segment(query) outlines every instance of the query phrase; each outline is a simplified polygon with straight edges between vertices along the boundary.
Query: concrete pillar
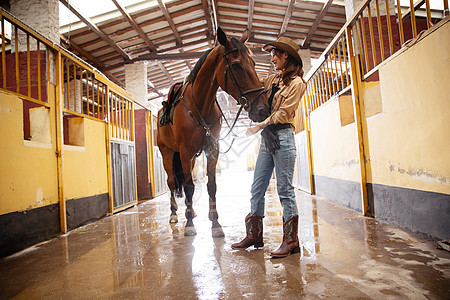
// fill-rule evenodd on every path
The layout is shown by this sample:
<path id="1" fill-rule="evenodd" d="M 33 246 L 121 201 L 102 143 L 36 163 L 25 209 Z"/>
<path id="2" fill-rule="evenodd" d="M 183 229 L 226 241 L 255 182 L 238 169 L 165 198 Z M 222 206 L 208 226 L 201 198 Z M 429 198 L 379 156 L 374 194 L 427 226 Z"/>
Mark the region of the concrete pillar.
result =
<path id="1" fill-rule="evenodd" d="M 131 93 L 136 101 L 143 106 L 145 106 L 147 102 L 147 81 L 148 83 L 147 74 L 147 62 L 138 62 L 131 64 L 125 64 L 125 78 L 126 90 Z"/>
<path id="2" fill-rule="evenodd" d="M 56 44 L 60 44 L 59 21 L 59 0 L 10 0 L 10 10 L 11 14 L 30 27 L 51 41 Z M 22 30 L 18 30 L 18 48 L 20 52 L 27 52 L 26 34 Z M 50 71 L 49 78 L 51 83 L 55 84 L 55 61 L 53 53 L 50 53 Z M 30 51 L 37 51 L 36 41 L 33 38 L 30 44 Z M 12 51 L 14 52 L 15 42 L 14 37 L 11 42 L 12 44 Z M 41 46 L 41 52 L 46 49 Z"/>
<path id="3" fill-rule="evenodd" d="M 150 133 L 152 128 L 147 128 L 146 115 L 148 112 L 136 104 L 134 113 L 135 119 L 135 139 L 136 161 L 137 187 L 138 200 L 148 199 L 152 197 L 150 177 L 149 163 L 150 157 L 148 157 L 148 149 L 153 147 L 147 139 L 149 131 Z M 140 104 L 145 107 L 147 102 L 147 62 L 137 62 L 137 63 L 125 65 L 125 76 L 126 90 L 133 95 L 134 99 Z"/>
<path id="4" fill-rule="evenodd" d="M 20 20 L 56 44 L 59 44 L 60 40 L 59 27 L 59 0 L 11 0 L 10 3 L 11 9 L 11 13 Z"/>

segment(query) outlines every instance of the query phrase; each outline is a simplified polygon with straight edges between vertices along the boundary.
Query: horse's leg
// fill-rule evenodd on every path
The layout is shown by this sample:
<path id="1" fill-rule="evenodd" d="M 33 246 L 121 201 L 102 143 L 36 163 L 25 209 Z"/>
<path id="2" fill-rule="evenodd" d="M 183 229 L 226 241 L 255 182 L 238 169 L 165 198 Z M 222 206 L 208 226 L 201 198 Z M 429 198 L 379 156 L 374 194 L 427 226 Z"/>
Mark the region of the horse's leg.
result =
<path id="1" fill-rule="evenodd" d="M 195 213 L 193 207 L 193 196 L 195 188 L 193 181 L 192 174 L 193 164 L 193 160 L 185 151 L 181 156 L 181 161 L 183 169 L 185 180 L 184 193 L 185 191 L 185 200 L 186 210 L 185 214 L 187 221 L 185 226 L 185 230 L 184 235 L 187 236 L 193 236 L 197 234 L 194 226 L 193 219 L 195 217 Z"/>
<path id="2" fill-rule="evenodd" d="M 219 151 L 212 148 L 211 152 L 217 152 L 215 153 L 210 153 L 207 158 L 207 174 L 208 178 L 207 187 L 209 198 L 209 218 L 212 223 L 212 235 L 214 238 L 219 237 L 225 237 L 221 226 L 218 221 L 218 215 L 216 205 L 216 192 L 217 188 L 216 181 L 216 168 L 218 157 Z"/>
<path id="3" fill-rule="evenodd" d="M 175 197 L 175 180 L 172 168 L 174 151 L 166 147 L 160 147 L 160 151 L 162 155 L 164 168 L 167 174 L 167 184 L 169 188 L 170 192 L 170 205 L 171 213 L 169 223 L 177 223 L 178 221 L 177 213 L 178 207 Z"/>

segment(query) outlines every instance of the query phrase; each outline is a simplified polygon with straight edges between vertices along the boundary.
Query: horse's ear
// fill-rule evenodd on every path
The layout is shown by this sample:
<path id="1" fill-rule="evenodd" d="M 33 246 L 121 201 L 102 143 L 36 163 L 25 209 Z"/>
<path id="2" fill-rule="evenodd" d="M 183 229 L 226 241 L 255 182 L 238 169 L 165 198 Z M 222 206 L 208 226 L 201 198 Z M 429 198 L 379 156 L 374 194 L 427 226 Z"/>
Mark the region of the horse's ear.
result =
<path id="1" fill-rule="evenodd" d="M 247 27 L 246 29 L 243 33 L 240 39 L 241 42 L 244 43 L 248 40 L 249 36 L 249 31 Z"/>
<path id="2" fill-rule="evenodd" d="M 217 34 L 217 36 L 218 40 L 221 45 L 226 47 L 228 42 L 227 37 L 226 35 L 220 27 L 218 27 Z"/>

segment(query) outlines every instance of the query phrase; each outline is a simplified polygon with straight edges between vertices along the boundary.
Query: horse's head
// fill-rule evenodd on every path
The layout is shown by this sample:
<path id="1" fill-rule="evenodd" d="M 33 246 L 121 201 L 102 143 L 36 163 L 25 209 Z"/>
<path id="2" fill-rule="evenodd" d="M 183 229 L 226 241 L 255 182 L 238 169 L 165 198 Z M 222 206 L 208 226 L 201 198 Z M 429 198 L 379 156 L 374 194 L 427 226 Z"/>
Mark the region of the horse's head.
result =
<path id="1" fill-rule="evenodd" d="M 236 99 L 239 105 L 243 105 L 245 109 L 249 114 L 249 118 L 253 121 L 260 122 L 269 116 L 269 110 L 267 97 L 263 87 L 257 75 L 255 68 L 255 62 L 251 57 L 248 49 L 244 44 L 248 37 L 247 30 L 240 39 L 233 38 L 229 39 L 219 26 L 217 33 L 218 39 L 223 48 L 222 60 L 220 64 L 220 70 L 224 70 L 217 75 L 218 84 L 221 88 Z"/>

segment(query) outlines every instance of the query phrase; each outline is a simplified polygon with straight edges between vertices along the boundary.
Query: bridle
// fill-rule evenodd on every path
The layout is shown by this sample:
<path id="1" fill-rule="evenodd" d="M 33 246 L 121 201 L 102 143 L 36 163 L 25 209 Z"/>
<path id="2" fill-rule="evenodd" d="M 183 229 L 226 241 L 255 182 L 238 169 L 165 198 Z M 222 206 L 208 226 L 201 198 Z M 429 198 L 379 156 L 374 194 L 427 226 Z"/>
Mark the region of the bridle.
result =
<path id="1" fill-rule="evenodd" d="M 242 106 L 246 110 L 250 107 L 253 102 L 257 100 L 260 96 L 266 92 L 263 87 L 252 89 L 242 92 L 230 65 L 227 55 L 234 52 L 239 51 L 237 48 L 233 48 L 225 52 L 225 47 L 223 47 L 223 58 L 225 63 L 224 80 L 225 92 L 231 95 L 227 90 L 227 71 L 229 75 L 234 86 L 239 92 L 239 99 L 237 99 L 238 104 Z M 253 99 L 249 100 L 246 96 L 247 95 L 255 92 L 259 92 Z"/>

